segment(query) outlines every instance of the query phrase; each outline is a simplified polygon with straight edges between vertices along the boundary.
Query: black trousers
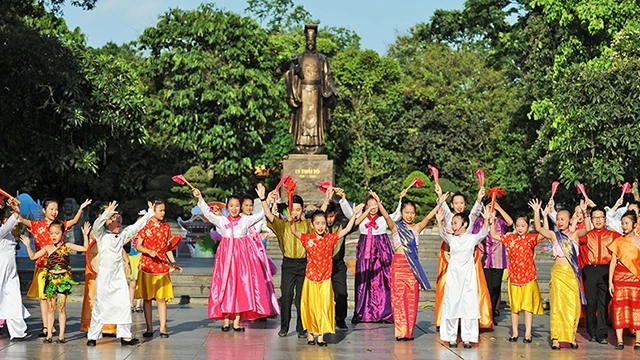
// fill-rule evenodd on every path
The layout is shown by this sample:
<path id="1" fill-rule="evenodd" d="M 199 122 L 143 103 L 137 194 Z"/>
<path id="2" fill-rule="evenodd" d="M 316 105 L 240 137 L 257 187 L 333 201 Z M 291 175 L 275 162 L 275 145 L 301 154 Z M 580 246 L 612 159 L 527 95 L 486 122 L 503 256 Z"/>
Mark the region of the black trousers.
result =
<path id="1" fill-rule="evenodd" d="M 608 286 L 609 265 L 585 265 L 582 274 L 584 284 L 585 296 L 587 301 L 586 310 L 586 322 L 588 334 L 592 337 L 599 339 L 608 338 L 608 308 L 610 297 Z"/>
<path id="2" fill-rule="evenodd" d="M 504 269 L 489 269 L 485 268 L 484 271 L 486 281 L 491 300 L 492 310 L 494 317 L 499 313 L 499 304 L 501 293 L 503 273 L 504 273 Z"/>
<path id="3" fill-rule="evenodd" d="M 301 310 L 300 305 L 302 288 L 305 277 L 307 259 L 297 259 L 283 258 L 282 264 L 281 283 L 281 331 L 289 331 L 292 305 L 295 299 L 295 303 L 297 314 L 296 332 L 300 333 L 304 331 L 300 314 Z"/>
<path id="4" fill-rule="evenodd" d="M 347 301 L 347 286 L 346 282 L 347 274 L 347 267 L 343 259 L 333 260 L 332 283 L 335 305 L 335 318 L 336 322 L 344 322 L 347 316 L 347 308 L 348 310 Z"/>

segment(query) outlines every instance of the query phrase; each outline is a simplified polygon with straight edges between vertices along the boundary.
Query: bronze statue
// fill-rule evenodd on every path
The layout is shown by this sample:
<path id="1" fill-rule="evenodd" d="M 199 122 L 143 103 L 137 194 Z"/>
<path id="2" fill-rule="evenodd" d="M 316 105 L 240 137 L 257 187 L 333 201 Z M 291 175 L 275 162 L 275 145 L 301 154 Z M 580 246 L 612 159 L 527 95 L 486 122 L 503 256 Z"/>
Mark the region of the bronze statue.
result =
<path id="1" fill-rule="evenodd" d="M 285 75 L 288 92 L 288 103 L 292 110 L 290 122 L 290 131 L 293 135 L 297 153 L 316 154 L 324 152 L 324 132 L 328 130 L 331 113 L 335 107 L 339 98 L 330 68 L 325 55 L 318 53 L 316 47 L 317 25 L 305 25 L 306 48 L 304 53 L 293 56 L 289 69 Z"/>

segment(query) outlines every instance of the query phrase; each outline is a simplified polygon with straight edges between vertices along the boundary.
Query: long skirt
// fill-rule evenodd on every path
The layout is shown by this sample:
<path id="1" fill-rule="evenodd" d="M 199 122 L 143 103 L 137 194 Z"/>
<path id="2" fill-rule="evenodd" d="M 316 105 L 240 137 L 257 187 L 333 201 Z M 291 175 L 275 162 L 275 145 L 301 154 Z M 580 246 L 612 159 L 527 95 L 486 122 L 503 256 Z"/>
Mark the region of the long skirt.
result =
<path id="1" fill-rule="evenodd" d="M 253 240 L 249 236 L 235 238 L 222 238 L 216 253 L 210 294 L 208 306 L 208 315 L 210 319 L 222 320 L 226 318 L 233 319 L 238 313 L 241 320 L 253 320 L 270 316 L 272 306 L 268 283 L 263 280 L 267 278 L 267 272 L 259 255 L 259 249 Z"/>
<path id="2" fill-rule="evenodd" d="M 321 282 L 315 282 L 305 278 L 302 289 L 301 298 L 301 318 L 303 326 L 309 333 L 318 334 L 335 333 L 335 321 L 334 298 L 331 279 L 328 279 Z"/>
<path id="3" fill-rule="evenodd" d="M 45 286 L 47 270 L 42 268 L 35 267 L 31 284 L 29 289 L 26 295 L 27 297 L 32 298 L 46 299 L 45 290 Z"/>
<path id="4" fill-rule="evenodd" d="M 419 299 L 420 295 L 418 282 L 413 272 L 410 267 L 405 255 L 401 254 L 394 254 L 391 266 L 391 279 L 392 289 L 391 296 L 396 338 L 413 338 L 413 333 L 417 317 Z"/>
<path id="5" fill-rule="evenodd" d="M 164 299 L 167 303 L 171 303 L 174 297 L 173 287 L 171 279 L 169 274 L 151 274 L 141 270 L 139 270 L 134 297 L 138 299 L 149 300 L 153 300 Z"/>
<path id="6" fill-rule="evenodd" d="M 565 342 L 572 343 L 575 341 L 581 309 L 581 303 L 578 282 L 570 264 L 554 264 L 551 270 L 550 291 L 550 334 L 552 339 L 556 339 L 560 342 Z"/>
<path id="7" fill-rule="evenodd" d="M 613 278 L 614 292 L 612 301 L 613 305 L 612 319 L 613 325 L 615 329 L 622 329 L 629 328 L 633 330 L 640 330 L 640 280 L 623 265 L 618 263 L 615 268 Z"/>
<path id="8" fill-rule="evenodd" d="M 393 322 L 391 303 L 390 270 L 393 253 L 387 234 L 373 235 L 371 239 L 371 244 L 367 245 L 368 242 L 366 234 L 361 234 L 356 251 L 355 303 L 354 316 L 353 314 L 352 323 L 364 322 Z M 366 254 L 367 246 L 369 246 L 369 258 L 366 258 Z"/>
<path id="9" fill-rule="evenodd" d="M 96 274 L 86 269 L 85 274 L 85 282 L 81 314 L 80 331 L 83 332 L 88 332 L 90 327 L 91 317 L 94 301 L 96 288 L 95 285 Z M 116 324 L 104 324 L 102 330 L 102 334 L 116 334 Z"/>
<path id="10" fill-rule="evenodd" d="M 533 314 L 543 314 L 542 300 L 538 284 L 536 280 L 534 280 L 525 285 L 518 285 L 512 284 L 509 280 L 508 287 L 508 293 L 511 311 L 511 313 L 517 314 L 523 311 L 529 312 Z"/>
<path id="11" fill-rule="evenodd" d="M 267 254 L 266 246 L 265 246 L 259 233 L 255 233 L 254 235 L 248 235 L 254 242 L 258 250 L 258 257 L 261 261 L 265 278 L 260 280 L 265 282 L 267 290 L 267 295 L 270 300 L 270 316 L 276 316 L 280 313 L 280 309 L 277 296 L 275 292 L 275 287 L 273 281 L 273 277 L 277 272 L 277 267 L 271 258 Z"/>
<path id="12" fill-rule="evenodd" d="M 20 288 L 20 280 L 18 275 L 15 255 L 15 251 L 0 254 L 0 319 L 6 320 L 25 319 L 31 316 L 28 310 L 23 306 Z"/>

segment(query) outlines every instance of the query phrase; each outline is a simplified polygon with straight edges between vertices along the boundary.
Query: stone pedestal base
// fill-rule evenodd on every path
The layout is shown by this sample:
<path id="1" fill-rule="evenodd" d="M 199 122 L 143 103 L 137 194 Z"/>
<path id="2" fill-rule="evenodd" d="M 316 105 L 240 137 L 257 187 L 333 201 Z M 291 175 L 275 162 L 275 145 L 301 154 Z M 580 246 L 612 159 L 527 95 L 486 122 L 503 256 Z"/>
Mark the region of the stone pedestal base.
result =
<path id="1" fill-rule="evenodd" d="M 290 175 L 297 184 L 295 193 L 303 198 L 305 204 L 321 204 L 324 199 L 324 194 L 318 190 L 321 182 L 327 181 L 334 185 L 333 160 L 328 160 L 327 155 L 290 154 L 283 162 L 283 176 Z M 286 191 L 283 186 L 281 197 L 285 200 L 287 196 Z"/>

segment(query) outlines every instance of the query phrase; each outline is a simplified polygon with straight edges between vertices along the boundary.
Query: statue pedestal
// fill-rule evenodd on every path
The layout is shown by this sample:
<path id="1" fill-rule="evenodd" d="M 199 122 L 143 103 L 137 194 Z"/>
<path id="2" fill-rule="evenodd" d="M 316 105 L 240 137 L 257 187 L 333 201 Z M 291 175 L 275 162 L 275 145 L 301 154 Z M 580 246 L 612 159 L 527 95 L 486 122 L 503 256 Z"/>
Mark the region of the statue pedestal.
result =
<path id="1" fill-rule="evenodd" d="M 320 182 L 329 181 L 333 186 L 334 182 L 333 160 L 328 160 L 327 155 L 290 154 L 283 162 L 283 176 L 290 175 L 297 184 L 295 193 L 303 198 L 305 204 L 321 204 L 324 199 L 324 194 L 318 190 Z M 286 200 L 287 194 L 283 186 L 281 193 L 281 197 Z"/>

